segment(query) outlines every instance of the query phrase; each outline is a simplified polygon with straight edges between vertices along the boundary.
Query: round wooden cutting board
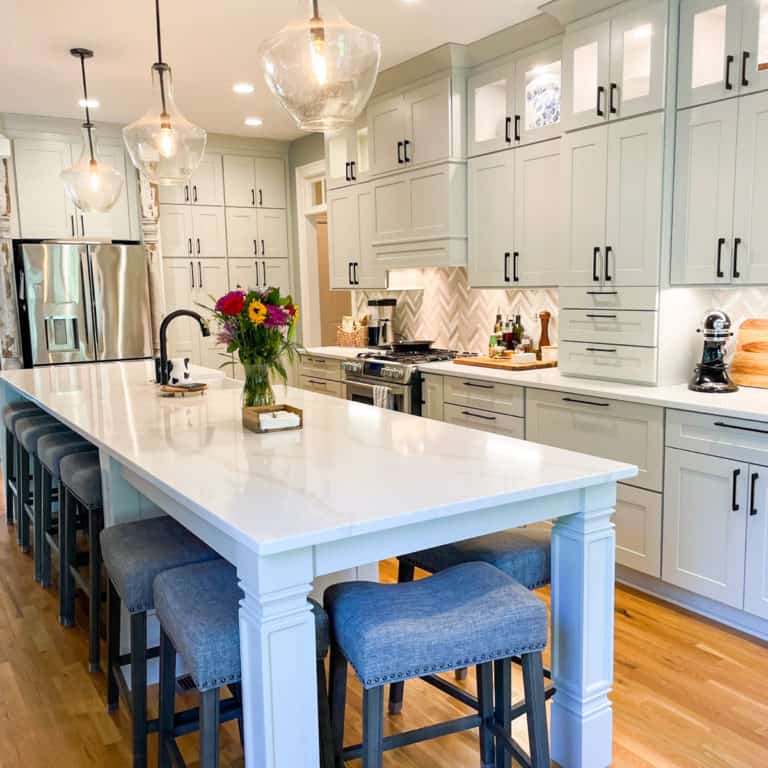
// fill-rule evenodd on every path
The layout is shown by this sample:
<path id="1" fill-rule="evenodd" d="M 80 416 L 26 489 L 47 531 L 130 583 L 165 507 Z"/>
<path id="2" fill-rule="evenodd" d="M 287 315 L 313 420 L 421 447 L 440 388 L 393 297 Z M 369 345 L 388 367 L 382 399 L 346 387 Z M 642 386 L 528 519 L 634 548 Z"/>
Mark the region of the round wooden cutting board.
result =
<path id="1" fill-rule="evenodd" d="M 744 321 L 740 327 L 737 336 L 737 345 L 731 365 L 731 376 L 734 382 L 740 386 L 768 388 L 768 319 L 755 318 Z"/>

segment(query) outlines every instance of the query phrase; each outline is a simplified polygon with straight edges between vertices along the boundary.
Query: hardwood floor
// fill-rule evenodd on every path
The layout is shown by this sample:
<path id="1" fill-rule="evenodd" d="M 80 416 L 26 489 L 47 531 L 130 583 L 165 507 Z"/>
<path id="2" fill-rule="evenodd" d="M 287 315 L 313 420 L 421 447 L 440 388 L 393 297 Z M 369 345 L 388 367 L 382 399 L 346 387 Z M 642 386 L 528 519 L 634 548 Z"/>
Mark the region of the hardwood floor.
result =
<path id="1" fill-rule="evenodd" d="M 616 589 L 616 677 L 613 696 L 615 725 L 614 764 L 623 768 L 755 768 L 768 765 L 768 646 L 629 590 Z M 0 524 L 0 768 L 84 768 L 93 766 L 130 767 L 130 722 L 124 706 L 112 717 L 105 712 L 105 675 L 87 673 L 87 619 L 80 605 L 77 628 L 65 630 L 58 623 L 58 603 L 56 589 L 45 591 L 32 581 L 32 558 L 18 553 L 14 531 Z M 386 754 L 384 768 L 474 768 L 478 765 L 475 733 L 469 732 Z M 404 714 L 387 720 L 387 732 L 410 729 L 437 719 L 451 718 L 467 710 L 416 680 L 407 685 Z M 222 768 L 244 765 L 235 724 L 226 725 L 222 734 Z M 359 718 L 360 689 L 356 682 L 350 682 L 348 740 L 360 739 Z M 180 742 L 189 766 L 196 766 L 197 740 L 191 735 Z M 394 579 L 394 563 L 382 563 L 382 579 Z M 150 738 L 150 765 L 155 765 L 154 737 Z"/>

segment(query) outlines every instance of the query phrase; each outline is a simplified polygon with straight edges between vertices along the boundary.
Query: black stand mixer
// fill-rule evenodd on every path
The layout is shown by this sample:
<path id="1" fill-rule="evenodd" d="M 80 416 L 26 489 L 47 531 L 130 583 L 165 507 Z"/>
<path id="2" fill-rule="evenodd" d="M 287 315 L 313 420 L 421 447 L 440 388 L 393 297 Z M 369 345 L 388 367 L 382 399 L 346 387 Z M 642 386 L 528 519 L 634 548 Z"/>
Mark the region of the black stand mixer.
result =
<path id="1" fill-rule="evenodd" d="M 725 346 L 729 338 L 733 335 L 730 330 L 731 322 L 727 314 L 720 310 L 713 310 L 704 319 L 703 328 L 697 329 L 697 333 L 703 333 L 704 339 L 704 345 L 701 363 L 696 366 L 694 375 L 689 384 L 689 389 L 693 391 L 712 393 L 736 392 L 739 387 L 730 379 L 725 362 Z"/>

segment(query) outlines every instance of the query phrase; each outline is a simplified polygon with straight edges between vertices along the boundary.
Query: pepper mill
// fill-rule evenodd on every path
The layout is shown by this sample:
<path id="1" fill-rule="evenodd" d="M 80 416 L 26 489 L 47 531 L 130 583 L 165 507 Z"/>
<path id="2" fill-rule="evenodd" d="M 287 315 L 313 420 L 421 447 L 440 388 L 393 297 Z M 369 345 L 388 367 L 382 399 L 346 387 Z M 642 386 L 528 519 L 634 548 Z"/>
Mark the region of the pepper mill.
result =
<path id="1" fill-rule="evenodd" d="M 546 346 L 550 346 L 550 341 L 548 333 L 550 320 L 551 320 L 551 313 L 547 311 L 543 311 L 538 314 L 541 324 L 541 331 L 538 349 L 537 352 L 537 358 L 541 360 L 542 352 L 542 347 Z"/>

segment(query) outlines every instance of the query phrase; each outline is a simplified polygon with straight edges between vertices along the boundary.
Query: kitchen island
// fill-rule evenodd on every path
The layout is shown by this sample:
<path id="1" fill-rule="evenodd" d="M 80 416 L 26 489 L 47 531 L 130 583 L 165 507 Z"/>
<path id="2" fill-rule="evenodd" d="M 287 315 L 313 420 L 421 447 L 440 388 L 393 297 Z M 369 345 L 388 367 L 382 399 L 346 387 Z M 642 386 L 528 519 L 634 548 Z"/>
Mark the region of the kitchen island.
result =
<path id="1" fill-rule="evenodd" d="M 244 594 L 240 614 L 246 765 L 261 768 L 315 768 L 318 764 L 313 618 L 306 599 L 318 577 L 420 549 L 540 521 L 555 520 L 552 549 L 552 661 L 556 692 L 551 713 L 552 757 L 565 768 L 584 766 L 603 768 L 611 763 L 612 713 L 609 699 L 613 670 L 614 510 L 617 481 L 635 476 L 635 467 L 290 388 L 278 388 L 276 397 L 304 410 L 305 427 L 299 431 L 261 435 L 242 430 L 240 384 L 228 379 L 213 380 L 205 397 L 159 398 L 149 362 L 69 366 L 0 373 L 0 405 L 26 397 L 95 444 L 100 451 L 107 526 L 162 511 L 174 517 L 235 565 Z"/>

